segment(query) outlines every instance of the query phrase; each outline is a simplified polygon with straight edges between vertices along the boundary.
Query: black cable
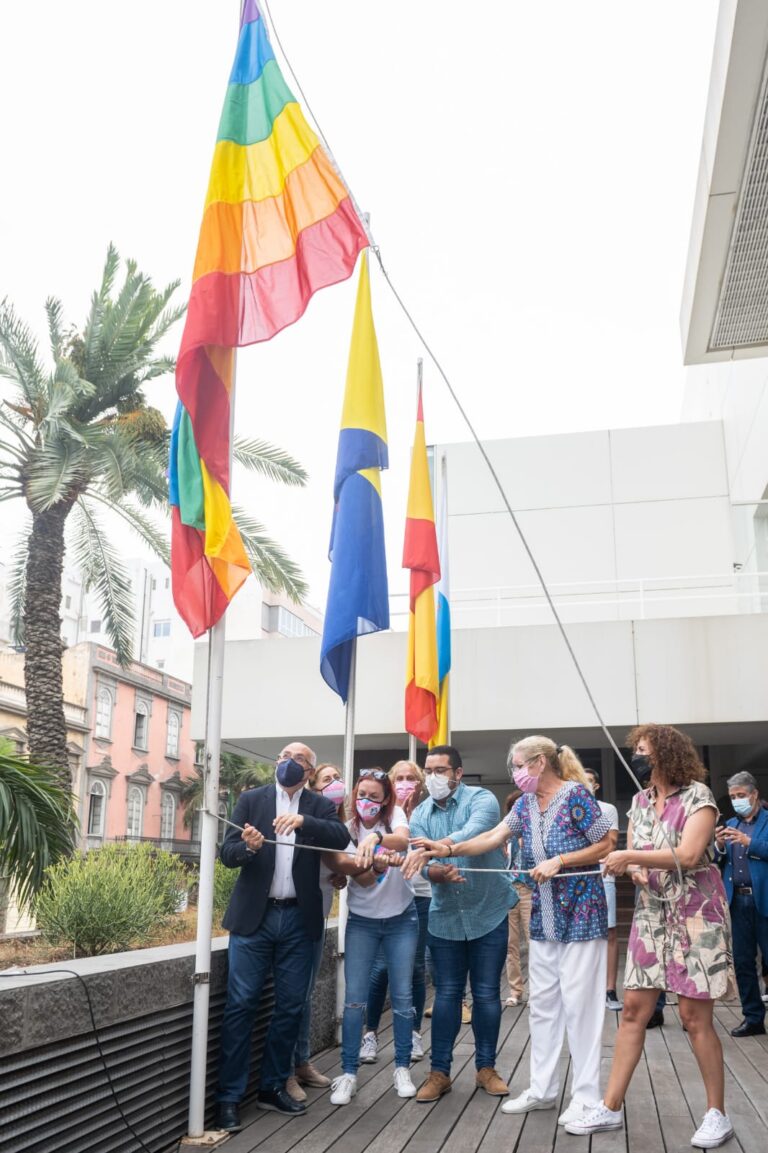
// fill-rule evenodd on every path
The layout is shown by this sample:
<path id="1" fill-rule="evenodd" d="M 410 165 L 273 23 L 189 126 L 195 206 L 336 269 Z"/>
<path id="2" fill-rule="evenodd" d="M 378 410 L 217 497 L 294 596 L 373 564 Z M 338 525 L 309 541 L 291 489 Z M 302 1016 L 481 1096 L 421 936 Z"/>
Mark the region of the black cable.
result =
<path id="1" fill-rule="evenodd" d="M 21 970 L 17 972 L 0 972 L 0 977 L 10 978 L 25 977 L 37 977 L 51 975 L 65 975 L 74 976 L 80 983 L 85 995 L 91 1022 L 91 1029 L 102 1065 L 113 1100 L 126 1128 L 139 1144 L 144 1153 L 153 1153 L 135 1130 L 128 1119 L 122 1107 L 116 1091 L 102 1046 L 97 1027 L 92 1003 L 87 984 L 81 974 L 73 970 L 61 968 L 47 969 L 42 972 L 31 972 L 27 970 Z M 180 1153 L 181 1139 L 176 1145 L 176 1153 Z"/>

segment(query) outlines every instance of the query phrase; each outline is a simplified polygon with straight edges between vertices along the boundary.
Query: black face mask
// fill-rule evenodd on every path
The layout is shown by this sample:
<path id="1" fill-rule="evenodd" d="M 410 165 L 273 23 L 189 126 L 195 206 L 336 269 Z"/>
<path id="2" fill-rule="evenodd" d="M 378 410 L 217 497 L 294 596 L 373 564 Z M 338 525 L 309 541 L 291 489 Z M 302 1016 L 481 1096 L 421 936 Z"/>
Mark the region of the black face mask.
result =
<path id="1" fill-rule="evenodd" d="M 301 764 L 289 757 L 278 762 L 276 770 L 276 777 L 278 782 L 285 788 L 290 788 L 299 784 L 303 780 L 305 771 Z"/>
<path id="2" fill-rule="evenodd" d="M 634 754 L 631 758 L 630 764 L 633 771 L 640 781 L 650 776 L 652 768 L 648 755 Z"/>

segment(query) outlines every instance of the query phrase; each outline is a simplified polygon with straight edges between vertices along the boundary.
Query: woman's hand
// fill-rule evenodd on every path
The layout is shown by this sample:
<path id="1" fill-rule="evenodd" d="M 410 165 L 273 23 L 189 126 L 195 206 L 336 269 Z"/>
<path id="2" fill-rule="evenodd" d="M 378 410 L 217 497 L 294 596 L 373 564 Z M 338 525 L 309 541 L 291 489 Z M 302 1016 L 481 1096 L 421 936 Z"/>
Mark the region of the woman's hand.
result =
<path id="1" fill-rule="evenodd" d="M 649 870 L 641 866 L 636 866 L 634 867 L 630 867 L 627 871 L 632 882 L 639 887 L 647 887 L 649 880 Z"/>
<path id="2" fill-rule="evenodd" d="M 557 856 L 546 860 L 535 867 L 530 874 L 533 880 L 537 883 L 541 883 L 550 880 L 560 872 L 561 866 L 561 861 L 559 856 Z"/>
<path id="3" fill-rule="evenodd" d="M 301 814 L 282 814 L 276 817 L 273 823 L 274 830 L 277 835 L 285 835 L 290 833 L 301 827 L 304 821 L 304 816 Z"/>
<path id="4" fill-rule="evenodd" d="M 332 873 L 329 877 L 330 883 L 335 890 L 340 891 L 346 887 L 348 882 L 347 878 L 344 874 L 336 873 Z"/>
<path id="5" fill-rule="evenodd" d="M 629 857 L 630 855 L 626 850 L 618 850 L 610 853 L 600 861 L 604 874 L 611 876 L 621 876 L 625 874 L 630 863 Z"/>
<path id="6" fill-rule="evenodd" d="M 417 850 L 409 853 L 405 858 L 401 867 L 402 871 L 402 875 L 405 880 L 409 880 L 422 870 L 422 869 L 431 858 L 432 854 L 423 850 Z"/>
<path id="7" fill-rule="evenodd" d="M 374 853 L 380 842 L 380 838 L 378 834 L 374 832 L 369 834 L 361 840 L 358 846 L 354 861 L 357 866 L 366 868 L 372 865 Z"/>
<path id="8" fill-rule="evenodd" d="M 446 858 L 452 855 L 452 846 L 443 841 L 437 841 L 421 837 L 414 839 L 411 843 L 411 847 L 415 850 L 424 850 L 428 853 L 430 857 L 439 858 Z"/>

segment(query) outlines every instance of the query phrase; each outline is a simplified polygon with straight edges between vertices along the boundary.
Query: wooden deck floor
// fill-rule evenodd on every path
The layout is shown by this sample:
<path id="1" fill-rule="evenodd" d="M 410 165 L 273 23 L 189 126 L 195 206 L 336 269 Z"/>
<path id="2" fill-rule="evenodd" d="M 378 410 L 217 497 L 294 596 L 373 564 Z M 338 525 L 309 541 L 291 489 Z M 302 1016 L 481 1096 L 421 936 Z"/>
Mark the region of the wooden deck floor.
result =
<path id="1" fill-rule="evenodd" d="M 558 1110 L 535 1112 L 517 1117 L 500 1113 L 500 1102 L 475 1089 L 472 1028 L 462 1028 L 454 1054 L 453 1091 L 433 1105 L 398 1099 L 392 1088 L 393 1054 L 391 1025 L 387 1015 L 380 1036 L 379 1062 L 360 1067 L 358 1094 L 346 1108 L 329 1105 L 329 1093 L 310 1089 L 307 1113 L 293 1120 L 252 1107 L 243 1111 L 244 1130 L 225 1143 L 226 1153 L 363 1153 L 370 1148 L 379 1153 L 679 1153 L 691 1153 L 690 1139 L 704 1112 L 703 1090 L 690 1046 L 674 1007 L 667 1007 L 665 1028 L 648 1032 L 644 1055 L 627 1095 L 625 1130 L 595 1134 L 592 1138 L 570 1136 L 557 1126 Z M 737 1135 L 724 1148 L 731 1153 L 766 1153 L 768 1149 L 768 1037 L 734 1040 L 728 1032 L 741 1018 L 738 1003 L 717 1008 L 717 1027 L 724 1046 L 726 1063 L 726 1104 Z M 503 1011 L 497 1067 L 516 1094 L 528 1086 L 528 1016 L 526 1007 Z M 604 1079 L 608 1074 L 617 1027 L 616 1014 L 607 1012 L 603 1040 Z M 319 1054 L 315 1063 L 331 1077 L 340 1073 L 338 1048 Z M 412 1072 L 417 1087 L 429 1070 L 428 1050 L 425 1060 L 414 1065 Z M 565 1048 L 562 1055 L 563 1099 L 568 1102 L 568 1057 Z M 424 1022 L 425 1049 L 429 1042 L 429 1021 Z"/>

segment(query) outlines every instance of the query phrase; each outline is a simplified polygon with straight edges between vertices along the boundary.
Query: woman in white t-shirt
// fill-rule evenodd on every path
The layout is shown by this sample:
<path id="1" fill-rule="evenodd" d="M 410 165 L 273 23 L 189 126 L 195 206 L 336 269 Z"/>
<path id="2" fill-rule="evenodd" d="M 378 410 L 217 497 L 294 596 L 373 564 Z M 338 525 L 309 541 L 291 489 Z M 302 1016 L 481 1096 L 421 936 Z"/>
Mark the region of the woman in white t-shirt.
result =
<path id="1" fill-rule="evenodd" d="M 371 972 L 378 955 L 382 951 L 387 963 L 392 1008 L 395 1055 L 394 1085 L 399 1097 L 413 1097 L 417 1093 L 409 1072 L 411 1056 L 413 1015 L 412 975 L 418 936 L 418 920 L 412 887 L 398 868 L 387 868 L 385 851 L 404 852 L 408 846 L 409 830 L 404 811 L 397 806 L 394 790 L 386 772 L 380 769 L 363 769 L 360 774 L 351 799 L 352 818 L 346 823 L 352 840 L 357 846 L 356 864 L 365 866 L 365 872 L 350 880 L 348 888 L 348 916 L 345 938 L 345 1001 L 342 1024 L 342 1075 L 334 1080 L 331 1104 L 346 1105 L 356 1093 L 360 1043 Z"/>

